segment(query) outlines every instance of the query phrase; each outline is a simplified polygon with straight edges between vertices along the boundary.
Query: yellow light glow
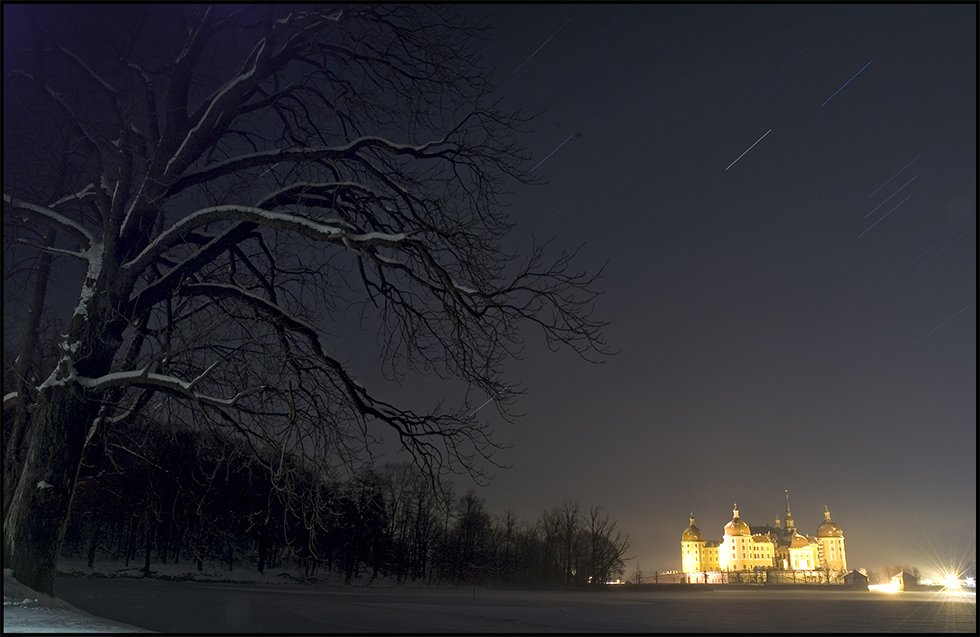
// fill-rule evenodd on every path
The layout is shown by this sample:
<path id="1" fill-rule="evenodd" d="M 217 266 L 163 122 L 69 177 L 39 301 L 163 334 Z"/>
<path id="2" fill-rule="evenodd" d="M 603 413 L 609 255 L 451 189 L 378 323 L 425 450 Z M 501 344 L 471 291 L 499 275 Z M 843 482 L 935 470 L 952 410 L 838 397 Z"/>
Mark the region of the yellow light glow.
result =
<path id="1" fill-rule="evenodd" d="M 886 584 L 874 584 L 868 586 L 869 591 L 881 592 L 886 593 L 899 593 L 899 588 L 897 582 Z"/>
<path id="2" fill-rule="evenodd" d="M 960 589 L 960 581 L 958 575 L 952 573 L 948 573 L 943 575 L 943 584 L 945 588 L 950 589 Z"/>

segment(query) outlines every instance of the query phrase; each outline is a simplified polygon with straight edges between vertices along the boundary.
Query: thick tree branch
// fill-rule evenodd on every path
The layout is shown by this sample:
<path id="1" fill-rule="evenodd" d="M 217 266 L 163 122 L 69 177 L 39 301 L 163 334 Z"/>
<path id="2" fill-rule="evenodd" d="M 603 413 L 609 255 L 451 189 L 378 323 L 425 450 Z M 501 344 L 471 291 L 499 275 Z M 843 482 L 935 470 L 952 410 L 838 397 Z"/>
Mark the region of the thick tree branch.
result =
<path id="1" fill-rule="evenodd" d="M 189 383 L 174 376 L 149 372 L 149 367 L 139 370 L 127 372 L 119 372 L 96 378 L 77 376 L 73 379 L 80 385 L 95 392 L 102 392 L 115 387 L 133 386 L 158 388 L 190 399 L 195 403 L 212 407 L 225 408 L 235 407 L 244 398 L 265 389 L 261 387 L 252 388 L 239 392 L 230 399 L 219 399 L 195 391 L 195 386 L 203 380 L 217 364 L 217 363 Z"/>
<path id="2" fill-rule="evenodd" d="M 41 223 L 57 230 L 61 233 L 75 240 L 84 251 L 96 243 L 96 238 L 79 223 L 47 207 L 25 201 L 4 193 L 4 203 L 13 214 L 20 214 L 26 219 Z"/>

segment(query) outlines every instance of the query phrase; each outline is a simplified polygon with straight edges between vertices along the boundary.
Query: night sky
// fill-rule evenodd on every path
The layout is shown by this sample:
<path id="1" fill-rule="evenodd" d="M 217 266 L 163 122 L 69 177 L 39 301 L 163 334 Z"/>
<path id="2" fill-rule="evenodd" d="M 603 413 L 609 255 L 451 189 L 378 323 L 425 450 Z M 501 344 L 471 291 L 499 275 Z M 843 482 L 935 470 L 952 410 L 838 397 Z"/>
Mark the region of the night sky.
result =
<path id="1" fill-rule="evenodd" d="M 976 562 L 977 5 L 869 5 L 465 5 L 464 15 L 486 18 L 493 33 L 483 44 L 482 62 L 492 71 L 505 107 L 539 114 L 527 127 L 528 167 L 543 185 L 515 186 L 509 198 L 514 247 L 529 246 L 531 234 L 580 251 L 577 266 L 594 271 L 606 264 L 594 317 L 610 321 L 605 336 L 617 354 L 594 366 L 569 351 L 549 352 L 542 336 L 530 329 L 524 359 L 508 367 L 528 391 L 514 407 L 524 415 L 511 424 L 484 408 L 502 449 L 492 483 L 478 491 L 496 515 L 511 509 L 528 522 L 565 501 L 600 505 L 633 539 L 628 574 L 639 565 L 645 575 L 680 567 L 680 537 L 692 512 L 707 539 L 719 540 L 735 502 L 749 524 L 769 524 L 784 514 L 787 489 L 798 529 L 813 535 L 827 505 L 845 534 L 849 567 L 908 564 L 926 571 Z M 459 492 L 474 485 L 460 478 Z"/>
<path id="2" fill-rule="evenodd" d="M 516 424 L 495 423 L 497 441 L 512 446 L 497 457 L 507 465 L 481 493 L 494 513 L 511 509 L 530 521 L 566 500 L 599 504 L 634 539 L 628 571 L 679 569 L 679 541 L 692 511 L 707 539 L 720 539 L 734 502 L 750 524 L 770 524 L 785 512 L 785 489 L 799 530 L 813 535 L 827 505 L 846 536 L 850 567 L 910 564 L 926 571 L 976 561 L 976 5 L 828 5 L 560 5 L 467 7 L 470 15 L 488 15 L 494 31 L 483 52 L 508 106 L 542 114 L 529 126 L 530 166 L 547 184 L 516 189 L 511 199 L 517 242 L 533 234 L 581 249 L 579 264 L 594 269 L 608 262 L 596 314 L 612 323 L 605 334 L 618 355 L 592 366 L 568 352 L 553 355 L 531 332 L 525 358 L 512 369 L 528 388 Z"/>

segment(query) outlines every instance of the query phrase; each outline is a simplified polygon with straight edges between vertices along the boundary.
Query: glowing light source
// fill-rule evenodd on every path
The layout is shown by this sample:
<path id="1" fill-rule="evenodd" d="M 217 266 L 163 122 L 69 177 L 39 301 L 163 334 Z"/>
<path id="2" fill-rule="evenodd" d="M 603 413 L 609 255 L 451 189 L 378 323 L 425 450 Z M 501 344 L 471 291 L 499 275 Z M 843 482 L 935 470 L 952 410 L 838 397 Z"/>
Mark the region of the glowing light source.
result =
<path id="1" fill-rule="evenodd" d="M 943 577 L 943 584 L 945 588 L 950 589 L 959 589 L 961 585 L 960 580 L 957 574 L 953 573 L 946 573 Z"/>

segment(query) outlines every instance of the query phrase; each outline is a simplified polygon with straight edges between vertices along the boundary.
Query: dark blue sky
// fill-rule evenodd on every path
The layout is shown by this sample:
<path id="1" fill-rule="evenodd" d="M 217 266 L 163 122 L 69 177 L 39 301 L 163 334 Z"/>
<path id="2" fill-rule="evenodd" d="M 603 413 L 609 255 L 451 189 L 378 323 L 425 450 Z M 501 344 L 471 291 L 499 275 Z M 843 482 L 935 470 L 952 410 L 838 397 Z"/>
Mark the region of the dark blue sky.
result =
<path id="1" fill-rule="evenodd" d="M 813 534 L 827 504 L 845 533 L 850 565 L 871 567 L 900 562 L 933 569 L 941 561 L 976 560 L 976 5 L 769 5 L 490 5 L 467 8 L 469 14 L 489 16 L 495 31 L 484 52 L 509 106 L 540 114 L 526 139 L 544 185 L 516 190 L 511 200 L 517 240 L 534 233 L 582 249 L 580 263 L 594 268 L 608 261 L 597 313 L 611 322 L 607 339 L 622 353 L 595 367 L 567 353 L 551 355 L 533 334 L 525 360 L 513 368 L 530 391 L 518 406 L 526 417 L 496 426 L 498 441 L 513 446 L 499 457 L 509 464 L 483 493 L 495 512 L 511 508 L 530 519 L 565 500 L 600 504 L 633 537 L 635 561 L 646 572 L 679 568 L 679 539 L 692 510 L 708 538 L 719 539 L 734 502 L 751 524 L 769 523 L 784 511 L 783 489 L 789 489 L 797 526 Z"/>

